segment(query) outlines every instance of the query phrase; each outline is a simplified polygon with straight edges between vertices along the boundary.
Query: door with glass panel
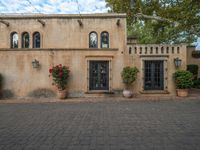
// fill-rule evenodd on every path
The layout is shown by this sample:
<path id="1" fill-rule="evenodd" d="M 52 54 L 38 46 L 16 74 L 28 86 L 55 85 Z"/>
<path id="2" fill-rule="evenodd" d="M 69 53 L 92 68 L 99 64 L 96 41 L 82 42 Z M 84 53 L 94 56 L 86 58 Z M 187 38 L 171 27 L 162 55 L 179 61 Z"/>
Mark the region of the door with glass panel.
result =
<path id="1" fill-rule="evenodd" d="M 163 61 L 157 60 L 159 61 L 155 60 L 157 61 L 144 61 L 144 90 L 163 90 L 164 88 L 164 76 L 163 71 L 164 73 L 163 66 Z"/>
<path id="2" fill-rule="evenodd" d="M 89 64 L 89 90 L 109 90 L 109 62 L 107 61 L 90 61 Z"/>

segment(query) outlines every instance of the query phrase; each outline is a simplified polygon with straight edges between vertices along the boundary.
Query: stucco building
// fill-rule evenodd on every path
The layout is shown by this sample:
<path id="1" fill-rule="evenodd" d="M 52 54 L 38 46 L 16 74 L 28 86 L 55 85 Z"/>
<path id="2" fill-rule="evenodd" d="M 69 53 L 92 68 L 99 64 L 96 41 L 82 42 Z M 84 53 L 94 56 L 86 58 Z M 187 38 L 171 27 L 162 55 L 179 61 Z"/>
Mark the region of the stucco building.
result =
<path id="1" fill-rule="evenodd" d="M 69 96 L 74 97 L 114 95 L 120 95 L 124 87 L 121 78 L 121 71 L 125 65 L 135 66 L 139 68 L 138 80 L 134 83 L 133 90 L 139 94 L 149 94 L 175 95 L 175 87 L 173 79 L 173 74 L 177 68 L 174 66 L 174 59 L 178 58 L 182 60 L 181 66 L 178 68 L 186 69 L 186 45 L 139 45 L 129 39 L 127 45 L 126 18 L 125 14 L 108 14 L 67 15 L 11 15 L 1 16 L 0 25 L 0 72 L 4 78 L 4 90 L 8 91 L 17 97 L 25 97 L 38 90 L 45 89 L 56 92 L 56 88 L 52 86 L 48 71 L 50 67 L 59 64 L 67 65 L 71 69 L 68 86 Z M 39 67 L 34 69 L 32 62 L 39 62 Z"/>

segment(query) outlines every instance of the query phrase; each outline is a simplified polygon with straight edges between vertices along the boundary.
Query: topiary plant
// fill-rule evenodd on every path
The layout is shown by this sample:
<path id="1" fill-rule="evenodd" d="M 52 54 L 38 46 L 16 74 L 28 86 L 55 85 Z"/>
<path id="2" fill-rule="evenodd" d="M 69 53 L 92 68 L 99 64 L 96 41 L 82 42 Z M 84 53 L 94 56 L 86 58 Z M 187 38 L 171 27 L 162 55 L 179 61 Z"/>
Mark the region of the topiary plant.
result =
<path id="1" fill-rule="evenodd" d="M 193 83 L 193 74 L 191 72 L 183 70 L 177 70 L 174 75 L 175 79 L 175 81 L 177 89 L 187 89 L 192 87 Z"/>
<path id="2" fill-rule="evenodd" d="M 121 76 L 124 83 L 128 86 L 129 86 L 136 80 L 137 74 L 139 71 L 136 67 L 132 67 L 126 66 L 128 67 L 124 67 L 122 73 L 121 71 Z"/>

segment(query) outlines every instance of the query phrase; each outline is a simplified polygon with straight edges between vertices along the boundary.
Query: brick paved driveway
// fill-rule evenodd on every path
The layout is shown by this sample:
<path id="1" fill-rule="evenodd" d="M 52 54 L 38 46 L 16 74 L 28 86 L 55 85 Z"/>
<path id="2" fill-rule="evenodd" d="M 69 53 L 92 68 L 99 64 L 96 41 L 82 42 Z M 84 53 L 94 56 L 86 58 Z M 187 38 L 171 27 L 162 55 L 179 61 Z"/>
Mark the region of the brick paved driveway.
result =
<path id="1" fill-rule="evenodd" d="M 182 101 L 115 101 L 91 102 L 81 102 L 77 103 L 69 102 L 60 103 L 22 104 L 0 104 L 0 150 L 4 149 L 9 150 L 15 149 L 18 150 L 27 150 L 31 149 L 40 150 L 62 150 L 60 149 L 67 150 L 112 150 L 163 150 L 165 149 L 170 150 L 195 150 L 200 149 L 200 101 L 196 100 L 186 100 Z"/>

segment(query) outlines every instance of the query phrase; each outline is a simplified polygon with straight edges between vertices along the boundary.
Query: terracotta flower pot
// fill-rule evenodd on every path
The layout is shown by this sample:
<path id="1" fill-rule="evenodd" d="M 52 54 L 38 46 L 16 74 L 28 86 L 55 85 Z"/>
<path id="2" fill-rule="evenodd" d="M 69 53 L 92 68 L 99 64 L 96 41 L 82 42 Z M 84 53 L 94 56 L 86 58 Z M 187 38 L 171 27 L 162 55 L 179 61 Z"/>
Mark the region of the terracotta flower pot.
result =
<path id="1" fill-rule="evenodd" d="M 177 92 L 177 96 L 182 97 L 187 97 L 188 95 L 188 91 L 190 90 L 186 89 L 178 89 L 176 90 Z"/>
<path id="2" fill-rule="evenodd" d="M 133 92 L 130 90 L 124 89 L 123 92 L 123 96 L 127 98 L 131 98 L 133 96 Z"/>
<path id="3" fill-rule="evenodd" d="M 67 91 L 65 90 L 58 90 L 57 95 L 58 98 L 61 99 L 65 99 L 67 96 Z"/>

